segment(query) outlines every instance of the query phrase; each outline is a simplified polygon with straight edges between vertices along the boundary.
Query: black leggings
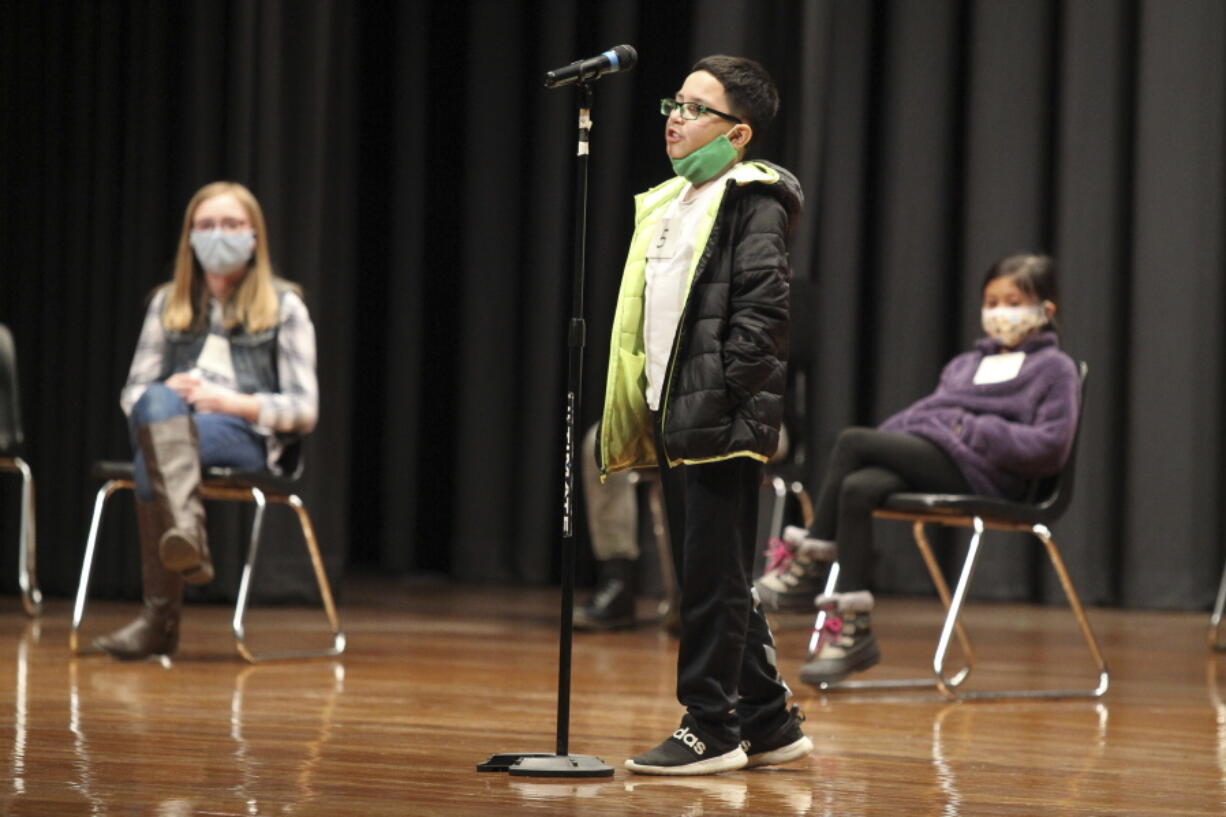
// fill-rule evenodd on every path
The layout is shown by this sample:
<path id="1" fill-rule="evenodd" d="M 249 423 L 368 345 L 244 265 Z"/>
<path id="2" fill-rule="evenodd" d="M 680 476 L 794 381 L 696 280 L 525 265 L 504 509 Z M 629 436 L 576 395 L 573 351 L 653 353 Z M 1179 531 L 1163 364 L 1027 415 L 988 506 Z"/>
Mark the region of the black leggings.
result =
<path id="1" fill-rule="evenodd" d="M 969 493 L 970 489 L 960 470 L 941 448 L 918 436 L 852 426 L 840 433 L 829 461 L 818 499 L 811 536 L 836 542 L 840 568 L 839 591 L 859 590 L 868 588 L 874 559 L 872 536 L 872 513 L 890 494 L 904 491 L 942 493 Z"/>

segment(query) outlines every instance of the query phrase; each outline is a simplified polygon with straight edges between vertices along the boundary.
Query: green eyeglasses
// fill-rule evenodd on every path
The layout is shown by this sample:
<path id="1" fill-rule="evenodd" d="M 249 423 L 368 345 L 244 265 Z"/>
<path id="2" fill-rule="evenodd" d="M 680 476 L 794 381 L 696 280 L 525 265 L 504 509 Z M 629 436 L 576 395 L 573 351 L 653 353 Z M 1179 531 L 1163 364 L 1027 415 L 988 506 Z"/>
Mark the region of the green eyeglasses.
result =
<path id="1" fill-rule="evenodd" d="M 668 98 L 660 99 L 660 113 L 666 117 L 670 116 L 674 110 L 678 110 L 682 119 L 689 120 L 697 120 L 702 114 L 707 113 L 713 114 L 736 124 L 742 124 L 743 120 L 731 114 L 714 109 L 696 102 L 680 102 Z"/>

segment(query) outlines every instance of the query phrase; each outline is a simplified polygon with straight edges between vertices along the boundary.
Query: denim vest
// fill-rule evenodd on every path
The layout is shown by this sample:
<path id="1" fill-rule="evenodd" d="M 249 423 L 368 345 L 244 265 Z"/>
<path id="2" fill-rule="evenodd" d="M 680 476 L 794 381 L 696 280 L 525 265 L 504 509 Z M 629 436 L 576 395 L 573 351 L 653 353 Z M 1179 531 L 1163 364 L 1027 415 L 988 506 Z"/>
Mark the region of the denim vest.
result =
<path id="1" fill-rule="evenodd" d="M 248 394 L 279 391 L 279 381 L 277 369 L 277 326 L 252 334 L 240 324 L 223 333 L 229 343 L 231 361 L 236 378 L 238 391 Z M 166 347 L 159 380 L 164 380 L 173 374 L 189 371 L 195 364 L 210 333 L 207 328 L 197 331 L 165 330 Z M 278 293 L 279 308 L 284 291 Z"/>

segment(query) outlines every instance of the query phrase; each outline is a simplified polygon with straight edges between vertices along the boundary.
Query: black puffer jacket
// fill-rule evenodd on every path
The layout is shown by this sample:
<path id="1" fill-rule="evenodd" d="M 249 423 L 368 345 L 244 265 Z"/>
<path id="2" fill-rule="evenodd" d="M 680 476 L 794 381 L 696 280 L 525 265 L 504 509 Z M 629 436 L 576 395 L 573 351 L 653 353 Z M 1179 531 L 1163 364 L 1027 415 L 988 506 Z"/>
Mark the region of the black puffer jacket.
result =
<path id="1" fill-rule="evenodd" d="M 786 239 L 804 203 L 797 179 L 785 169 L 766 162 L 748 162 L 734 169 L 694 274 L 670 358 L 658 419 L 668 461 L 694 463 L 745 455 L 766 461 L 778 447 L 788 346 L 788 266 Z M 600 451 L 605 472 L 656 464 L 642 388 L 626 389 L 635 372 L 629 348 L 641 351 L 641 282 L 624 280 L 614 330 Z M 632 241 L 626 276 L 633 277 L 637 241 Z M 640 309 L 624 308 L 622 301 L 638 296 Z M 639 327 L 630 326 L 636 314 Z M 637 339 L 626 335 L 637 330 Z"/>

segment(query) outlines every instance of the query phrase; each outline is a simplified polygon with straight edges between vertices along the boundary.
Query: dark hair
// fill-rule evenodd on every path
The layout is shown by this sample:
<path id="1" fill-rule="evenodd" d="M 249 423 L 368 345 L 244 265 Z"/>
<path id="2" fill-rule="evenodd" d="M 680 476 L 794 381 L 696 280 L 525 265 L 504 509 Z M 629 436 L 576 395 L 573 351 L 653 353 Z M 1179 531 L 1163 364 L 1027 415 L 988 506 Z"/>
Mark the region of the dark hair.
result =
<path id="1" fill-rule="evenodd" d="M 712 55 L 699 60 L 693 67 L 692 72 L 705 71 L 711 74 L 722 84 L 733 114 L 746 121 L 757 135 L 764 131 L 773 119 L 778 109 L 779 101 L 778 91 L 771 76 L 761 64 L 749 58 L 720 55 Z"/>
<path id="2" fill-rule="evenodd" d="M 1022 292 L 1033 297 L 1040 302 L 1047 301 L 1058 303 L 1058 290 L 1055 261 L 1051 256 L 1031 254 L 1014 254 L 1001 259 L 989 268 L 982 283 L 981 292 L 994 280 L 1004 277 L 1011 277 Z"/>
<path id="3" fill-rule="evenodd" d="M 1047 300 L 1058 305 L 1058 289 L 1055 260 L 1051 256 L 1021 253 L 1008 256 L 999 260 L 988 269 L 981 287 L 981 294 L 994 279 L 1007 277 L 1012 279 L 1020 291 L 1035 298 L 1040 304 Z M 1055 318 L 1051 318 L 1047 326 L 1049 330 L 1059 333 L 1060 327 Z"/>

